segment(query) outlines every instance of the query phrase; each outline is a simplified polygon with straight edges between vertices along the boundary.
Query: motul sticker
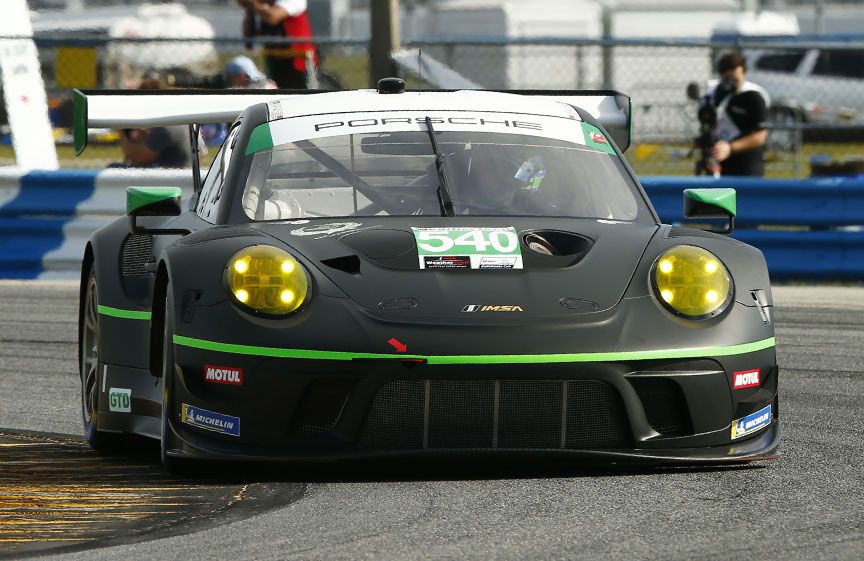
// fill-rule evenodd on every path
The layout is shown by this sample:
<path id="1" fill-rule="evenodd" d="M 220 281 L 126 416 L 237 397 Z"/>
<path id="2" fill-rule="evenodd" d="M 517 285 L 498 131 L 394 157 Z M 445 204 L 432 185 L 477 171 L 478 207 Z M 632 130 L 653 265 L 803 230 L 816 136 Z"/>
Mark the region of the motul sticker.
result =
<path id="1" fill-rule="evenodd" d="M 615 151 L 611 146 L 603 133 L 596 127 L 587 123 L 583 122 L 582 127 L 584 132 L 585 142 L 586 145 L 614 155 Z"/>
<path id="2" fill-rule="evenodd" d="M 733 376 L 733 389 L 738 389 L 759 386 L 761 381 L 760 378 L 760 370 L 754 370 L 735 372 Z"/>
<path id="3" fill-rule="evenodd" d="M 213 383 L 218 383 L 236 385 L 242 385 L 243 374 L 242 369 L 217 366 L 205 365 L 205 381 Z"/>
<path id="4" fill-rule="evenodd" d="M 590 131 L 589 132 L 590 138 L 592 142 L 599 144 L 608 144 L 605 138 L 602 134 L 596 132 Z"/>

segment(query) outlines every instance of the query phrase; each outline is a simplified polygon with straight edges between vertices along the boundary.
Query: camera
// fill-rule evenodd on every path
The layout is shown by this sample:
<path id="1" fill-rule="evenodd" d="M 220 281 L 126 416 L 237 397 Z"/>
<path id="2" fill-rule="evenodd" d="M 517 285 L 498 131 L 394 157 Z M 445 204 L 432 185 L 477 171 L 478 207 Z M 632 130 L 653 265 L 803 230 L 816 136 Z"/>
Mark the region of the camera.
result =
<path id="1" fill-rule="evenodd" d="M 727 97 L 735 92 L 736 86 L 734 77 L 726 76 L 720 80 L 712 94 L 708 94 L 702 99 L 697 114 L 699 125 L 699 134 L 694 140 L 694 145 L 700 149 L 701 155 L 695 166 L 695 175 L 713 175 L 717 178 L 720 174 L 721 166 L 712 155 L 712 149 L 717 139 L 714 130 L 717 120 L 717 108 Z M 692 92 L 688 86 L 688 96 Z"/>

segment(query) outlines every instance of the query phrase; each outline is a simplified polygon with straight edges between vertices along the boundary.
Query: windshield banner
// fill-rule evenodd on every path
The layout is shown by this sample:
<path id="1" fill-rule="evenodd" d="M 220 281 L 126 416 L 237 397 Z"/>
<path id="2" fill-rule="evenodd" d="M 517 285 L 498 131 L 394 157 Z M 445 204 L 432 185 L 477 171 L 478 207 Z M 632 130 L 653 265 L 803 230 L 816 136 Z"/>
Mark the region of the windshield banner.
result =
<path id="1" fill-rule="evenodd" d="M 249 153 L 296 141 L 353 134 L 427 131 L 426 116 L 430 118 L 435 131 L 483 132 L 526 135 L 554 139 L 586 146 L 586 136 L 578 119 L 522 114 L 466 111 L 381 111 L 304 116 L 288 118 L 263 124 L 256 128 L 250 140 Z"/>

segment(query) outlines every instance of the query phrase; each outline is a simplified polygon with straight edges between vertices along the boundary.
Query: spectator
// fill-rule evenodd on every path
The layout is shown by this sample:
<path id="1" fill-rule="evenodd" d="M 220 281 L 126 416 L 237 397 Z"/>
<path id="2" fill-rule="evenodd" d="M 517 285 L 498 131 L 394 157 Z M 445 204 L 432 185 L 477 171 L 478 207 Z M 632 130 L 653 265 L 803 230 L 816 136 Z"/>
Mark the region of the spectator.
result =
<path id="1" fill-rule="evenodd" d="M 307 0 L 237 0 L 239 4 L 245 8 L 243 27 L 244 36 L 264 36 L 309 39 L 313 36 L 307 15 Z M 280 88 L 287 89 L 305 89 L 307 85 L 307 71 L 314 71 L 317 64 L 317 54 L 313 43 L 306 42 L 293 42 L 289 44 L 271 43 L 264 46 L 266 70 Z M 312 68 L 307 68 L 307 53 L 311 54 Z"/>
<path id="2" fill-rule="evenodd" d="M 256 65 L 249 57 L 241 55 L 233 58 L 226 66 L 225 73 L 229 88 L 246 89 L 274 89 L 278 86 L 259 70 Z"/>
<path id="3" fill-rule="evenodd" d="M 119 134 L 120 145 L 125 157 L 125 164 L 112 167 L 151 167 L 174 168 L 188 168 L 192 166 L 192 151 L 190 147 L 188 127 L 182 126 L 172 126 L 170 127 L 156 127 L 148 129 L 122 129 Z M 145 90 L 162 89 L 170 89 L 169 85 L 162 80 L 150 78 L 142 81 L 139 89 Z M 199 136 L 199 156 L 206 155 L 206 147 Z"/>
<path id="4" fill-rule="evenodd" d="M 766 123 L 769 100 L 768 94 L 759 86 L 746 80 L 747 63 L 745 58 L 739 53 L 727 53 L 718 60 L 717 67 L 719 79 L 710 81 L 705 94 L 700 103 L 700 111 L 707 107 L 716 110 L 716 124 L 714 129 L 716 140 L 711 150 L 711 155 L 720 164 L 722 176 L 762 176 L 764 172 L 764 147 L 767 137 Z"/>

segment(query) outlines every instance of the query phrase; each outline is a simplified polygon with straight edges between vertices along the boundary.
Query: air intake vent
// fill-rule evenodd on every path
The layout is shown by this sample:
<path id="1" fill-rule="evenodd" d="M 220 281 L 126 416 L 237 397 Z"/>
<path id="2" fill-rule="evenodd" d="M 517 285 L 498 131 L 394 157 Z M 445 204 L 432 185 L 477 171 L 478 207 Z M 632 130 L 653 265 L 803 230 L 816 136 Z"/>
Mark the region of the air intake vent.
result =
<path id="1" fill-rule="evenodd" d="M 266 234 L 247 228 L 243 228 L 234 226 L 216 226 L 189 235 L 175 242 L 178 246 L 191 246 L 198 245 L 224 239 L 240 237 L 267 237 Z"/>
<path id="2" fill-rule="evenodd" d="M 627 378 L 641 399 L 649 423 L 656 432 L 666 436 L 684 436 L 693 434 L 692 422 L 686 400 L 680 386 L 671 379 L 660 377 L 641 376 Z"/>
<path id="3" fill-rule="evenodd" d="M 692 228 L 681 227 L 673 226 L 668 229 L 664 236 L 666 238 L 672 238 L 691 237 L 715 239 L 724 241 L 736 245 L 747 245 L 741 242 L 727 236 Z"/>
<path id="4" fill-rule="evenodd" d="M 152 253 L 152 239 L 150 235 L 136 234 L 129 234 L 126 238 L 123 243 L 121 255 L 121 272 L 124 277 L 146 277 L 148 274 L 144 267 L 151 257 Z"/>
<path id="5" fill-rule="evenodd" d="M 365 448 L 390 449 L 615 449 L 632 446 L 628 421 L 619 395 L 605 383 L 587 380 L 428 380 L 400 381 L 388 382 L 377 391 L 364 425 L 360 444 Z"/>

